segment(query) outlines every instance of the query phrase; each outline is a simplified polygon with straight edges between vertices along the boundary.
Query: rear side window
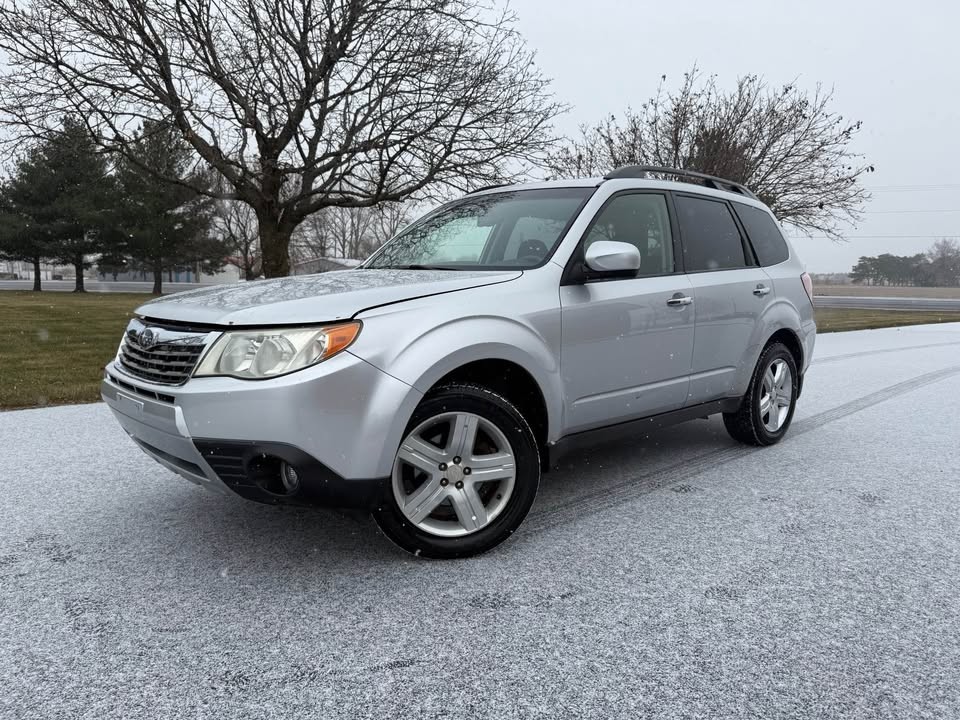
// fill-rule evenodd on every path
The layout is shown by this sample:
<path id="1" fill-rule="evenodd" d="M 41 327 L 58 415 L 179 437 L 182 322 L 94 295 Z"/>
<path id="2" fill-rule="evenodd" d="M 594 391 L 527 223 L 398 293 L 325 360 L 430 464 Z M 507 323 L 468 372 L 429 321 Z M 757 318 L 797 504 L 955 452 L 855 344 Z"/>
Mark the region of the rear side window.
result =
<path id="1" fill-rule="evenodd" d="M 721 201 L 688 196 L 676 196 L 675 200 L 683 247 L 685 270 L 689 272 L 720 270 L 747 267 L 741 235 L 727 204 Z"/>
<path id="2" fill-rule="evenodd" d="M 736 212 L 747 232 L 749 238 L 759 261 L 762 266 L 770 266 L 786 261 L 789 256 L 789 251 L 779 227 L 770 214 L 760 209 L 739 203 L 735 203 Z"/>

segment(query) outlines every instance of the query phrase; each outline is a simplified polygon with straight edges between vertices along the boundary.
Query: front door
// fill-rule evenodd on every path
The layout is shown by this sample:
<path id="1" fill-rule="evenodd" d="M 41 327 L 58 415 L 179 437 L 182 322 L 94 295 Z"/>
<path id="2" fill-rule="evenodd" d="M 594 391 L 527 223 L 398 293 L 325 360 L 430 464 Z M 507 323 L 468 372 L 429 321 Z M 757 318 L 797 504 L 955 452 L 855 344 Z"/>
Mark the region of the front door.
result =
<path id="1" fill-rule="evenodd" d="M 562 321 L 561 369 L 565 390 L 565 432 L 570 433 L 682 408 L 687 397 L 694 338 L 694 323 L 691 283 L 685 274 L 676 272 L 674 230 L 665 193 L 630 191 L 613 196 L 599 212 L 571 260 L 581 262 L 585 248 L 597 240 L 613 240 L 637 245 L 642 258 L 638 277 L 585 281 L 560 286 Z"/>

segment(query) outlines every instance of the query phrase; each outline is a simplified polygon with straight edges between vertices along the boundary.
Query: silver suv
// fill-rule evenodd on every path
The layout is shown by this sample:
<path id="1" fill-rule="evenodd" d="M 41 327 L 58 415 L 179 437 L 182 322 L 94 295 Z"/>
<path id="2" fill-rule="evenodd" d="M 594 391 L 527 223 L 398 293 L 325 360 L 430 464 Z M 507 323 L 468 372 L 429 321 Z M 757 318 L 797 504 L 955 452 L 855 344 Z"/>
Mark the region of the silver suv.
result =
<path id="1" fill-rule="evenodd" d="M 408 227 L 355 270 L 207 288 L 156 299 L 140 307 L 103 379 L 102 395 L 133 440 L 160 464 L 201 486 L 226 490 L 259 502 L 369 509 L 387 537 L 410 552 L 430 557 L 463 557 L 491 549 L 517 529 L 533 504 L 541 474 L 555 462 L 558 453 L 615 431 L 640 437 L 651 428 L 721 413 L 730 435 L 744 444 L 771 445 L 783 438 L 791 421 L 816 340 L 810 281 L 770 211 L 745 188 L 727 180 L 664 168 L 627 167 L 601 178 L 488 188 L 444 205 Z M 684 183 L 649 178 L 679 175 Z"/>

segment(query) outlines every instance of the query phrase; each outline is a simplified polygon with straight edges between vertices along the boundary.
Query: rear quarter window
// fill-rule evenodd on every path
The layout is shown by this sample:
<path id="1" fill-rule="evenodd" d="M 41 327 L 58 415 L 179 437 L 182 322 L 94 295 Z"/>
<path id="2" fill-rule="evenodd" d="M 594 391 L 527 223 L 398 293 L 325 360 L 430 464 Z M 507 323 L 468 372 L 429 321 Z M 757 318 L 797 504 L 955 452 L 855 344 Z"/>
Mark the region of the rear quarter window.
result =
<path id="1" fill-rule="evenodd" d="M 736 212 L 740 219 L 747 233 L 761 266 L 770 266 L 786 261 L 789 256 L 789 250 L 778 225 L 769 213 L 754 207 L 734 202 Z"/>

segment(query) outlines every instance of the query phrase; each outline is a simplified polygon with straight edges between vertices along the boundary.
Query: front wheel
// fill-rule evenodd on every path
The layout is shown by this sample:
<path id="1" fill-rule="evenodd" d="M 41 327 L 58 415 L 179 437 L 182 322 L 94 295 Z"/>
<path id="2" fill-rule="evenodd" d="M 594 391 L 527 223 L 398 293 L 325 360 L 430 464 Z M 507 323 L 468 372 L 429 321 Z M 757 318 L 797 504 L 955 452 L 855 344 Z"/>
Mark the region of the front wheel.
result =
<path id="1" fill-rule="evenodd" d="M 523 521 L 534 501 L 540 480 L 540 457 L 534 435 L 524 417 L 505 397 L 474 384 L 445 386 L 423 400 L 412 417 L 396 455 L 391 480 L 374 515 L 379 527 L 390 539 L 406 551 L 430 558 L 466 557 L 487 551 L 506 539 Z"/>
<path id="2" fill-rule="evenodd" d="M 799 377 L 795 359 L 789 349 L 778 341 L 766 347 L 759 360 L 747 392 L 736 412 L 723 414 L 725 426 L 731 437 L 742 443 L 759 446 L 767 446 L 779 442 L 785 435 L 792 421 L 799 389 Z"/>

